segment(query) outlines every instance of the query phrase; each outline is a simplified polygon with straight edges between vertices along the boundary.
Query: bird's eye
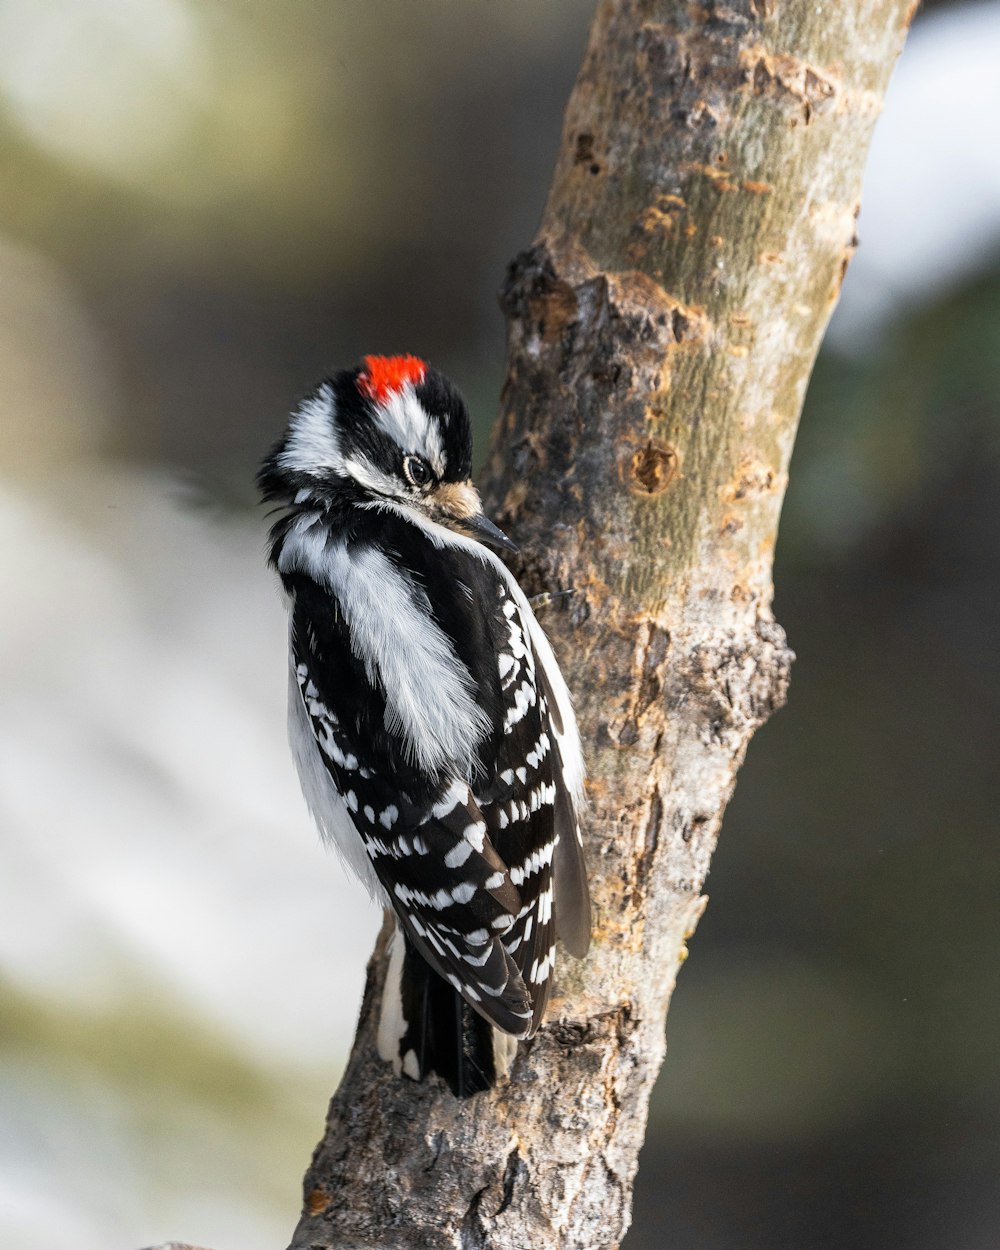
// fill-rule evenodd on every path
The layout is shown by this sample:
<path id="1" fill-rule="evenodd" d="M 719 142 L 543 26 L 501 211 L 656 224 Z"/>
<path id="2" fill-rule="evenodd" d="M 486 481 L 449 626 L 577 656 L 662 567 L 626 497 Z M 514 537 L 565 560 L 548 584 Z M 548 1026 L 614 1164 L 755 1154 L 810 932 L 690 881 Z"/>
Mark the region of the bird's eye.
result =
<path id="1" fill-rule="evenodd" d="M 404 458 L 403 465 L 404 472 L 411 485 L 419 489 L 424 487 L 431 481 L 432 475 L 431 469 L 421 457 L 414 455 L 409 455 Z"/>

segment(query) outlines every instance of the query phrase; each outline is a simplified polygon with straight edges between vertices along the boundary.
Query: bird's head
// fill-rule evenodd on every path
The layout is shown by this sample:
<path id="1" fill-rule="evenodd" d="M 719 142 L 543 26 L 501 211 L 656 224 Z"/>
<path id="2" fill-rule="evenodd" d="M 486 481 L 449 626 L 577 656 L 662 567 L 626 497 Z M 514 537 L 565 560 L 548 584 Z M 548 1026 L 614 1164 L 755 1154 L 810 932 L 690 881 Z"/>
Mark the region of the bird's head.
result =
<path id="1" fill-rule="evenodd" d="M 484 515 L 477 490 L 470 480 L 472 443 L 469 414 L 460 393 L 442 374 L 414 356 L 366 356 L 360 365 L 323 381 L 295 408 L 286 431 L 262 465 L 257 480 L 264 499 L 296 506 L 322 506 L 345 499 L 361 507 L 386 508 L 419 523 L 426 520 L 514 552 L 517 547 Z"/>

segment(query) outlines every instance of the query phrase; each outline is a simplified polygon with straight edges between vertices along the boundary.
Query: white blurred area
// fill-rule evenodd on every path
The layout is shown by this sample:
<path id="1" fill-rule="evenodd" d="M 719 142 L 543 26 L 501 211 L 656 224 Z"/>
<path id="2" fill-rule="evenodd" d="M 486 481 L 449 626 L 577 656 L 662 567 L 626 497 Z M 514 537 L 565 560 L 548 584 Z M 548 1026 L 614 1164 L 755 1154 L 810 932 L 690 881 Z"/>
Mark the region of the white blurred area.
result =
<path id="1" fill-rule="evenodd" d="M 0 955 L 5 976 L 36 992 L 57 995 L 82 1008 L 112 1005 L 120 988 L 146 984 L 206 1018 L 256 1056 L 317 1063 L 342 1053 L 353 1019 L 338 1005 L 356 1003 L 361 980 L 359 955 L 373 930 L 362 897 L 343 888 L 340 869 L 324 860 L 313 837 L 284 744 L 284 614 L 263 561 L 257 528 L 217 522 L 181 508 L 167 479 L 78 465 L 45 484 L 58 498 L 6 485 L 0 502 L 9 588 L 2 605 L 4 702 L 0 717 L 0 765 L 4 828 L 14 834 L 14 871 L 0 880 Z M 351 947 L 331 960 L 339 932 Z M 302 1002 L 302 985 L 325 987 Z"/>
<path id="2" fill-rule="evenodd" d="M 0 248 L 0 349 L 5 377 L 0 504 L 4 596 L 0 600 L 0 815 L 4 865 L 0 880 L 0 967 L 5 1043 L 0 1052 L 0 1245 L 16 1250 L 71 1245 L 83 1250 L 157 1242 L 172 1230 L 209 1243 L 261 1247 L 280 1243 L 296 1211 L 298 1182 L 352 1035 L 378 912 L 318 844 L 298 789 L 285 740 L 285 620 L 275 581 L 264 565 L 264 520 L 215 517 L 191 505 L 168 475 L 127 468 L 95 454 L 109 412 L 123 401 L 110 360 L 73 291 L 52 264 L 7 244 Z M 280 1187 L 244 1138 L 246 1114 L 272 1101 L 269 1128 L 291 1163 Z M 225 1073 L 217 1090 L 191 1084 L 183 1069 L 191 1057 Z"/>
<path id="3" fill-rule="evenodd" d="M 284 737 L 284 614 L 264 559 L 264 521 L 194 509 L 167 473 L 129 467 L 107 454 L 106 431 L 128 401 L 116 361 L 65 272 L 50 257 L 0 237 L 0 507 L 4 593 L 0 602 L 0 831 L 4 845 L 0 886 L 0 1246 L 14 1250 L 129 1248 L 177 1237 L 232 1250 L 284 1245 L 299 1202 L 298 1184 L 352 1035 L 378 912 L 318 845 L 298 791 Z M 990 1 L 919 20 L 894 80 L 869 164 L 858 252 L 830 333 L 838 348 L 870 349 L 892 316 L 982 263 L 1000 242 L 1000 147 L 977 128 L 959 124 L 942 102 L 961 97 L 966 118 L 1000 115 L 1000 6 Z M 179 0 L 109 0 L 79 8 L 52 0 L 9 0 L 0 6 L 0 102 L 23 141 L 101 177 L 157 188 L 198 185 L 184 161 L 184 136 L 199 125 L 210 71 L 198 29 L 202 11 Z"/>
<path id="4" fill-rule="evenodd" d="M 19 123 L 35 142 L 60 156 L 126 178 L 139 177 L 177 152 L 208 94 L 209 76 L 198 12 L 180 0 L 101 0 L 99 4 L 68 5 L 62 0 L 6 0 L 0 9 L 0 88 Z"/>

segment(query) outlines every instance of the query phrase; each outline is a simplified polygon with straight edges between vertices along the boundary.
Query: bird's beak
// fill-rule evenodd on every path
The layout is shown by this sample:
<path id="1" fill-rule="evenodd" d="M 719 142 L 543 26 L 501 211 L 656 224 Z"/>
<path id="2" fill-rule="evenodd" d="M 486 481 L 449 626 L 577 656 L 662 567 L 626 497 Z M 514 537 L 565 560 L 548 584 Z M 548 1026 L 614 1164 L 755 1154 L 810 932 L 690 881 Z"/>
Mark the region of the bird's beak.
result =
<path id="1" fill-rule="evenodd" d="M 452 527 L 494 547 L 516 554 L 520 549 L 483 513 L 478 491 L 470 482 L 455 483 L 445 483 L 437 487 L 430 497 L 440 518 Z"/>
<path id="2" fill-rule="evenodd" d="M 514 554 L 519 553 L 519 548 L 500 528 L 481 512 L 463 519 L 463 524 L 472 534 L 477 539 L 490 545 Z"/>

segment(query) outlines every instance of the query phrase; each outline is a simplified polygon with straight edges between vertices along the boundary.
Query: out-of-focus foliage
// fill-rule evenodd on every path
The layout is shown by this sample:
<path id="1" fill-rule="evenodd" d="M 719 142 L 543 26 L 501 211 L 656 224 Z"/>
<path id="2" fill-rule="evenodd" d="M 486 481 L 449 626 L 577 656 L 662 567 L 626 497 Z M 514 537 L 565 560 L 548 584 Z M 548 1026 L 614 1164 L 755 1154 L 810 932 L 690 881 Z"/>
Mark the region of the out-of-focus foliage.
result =
<path id="1" fill-rule="evenodd" d="M 985 274 L 935 300 L 884 334 L 873 352 L 854 357 L 827 352 L 818 360 L 797 445 L 796 478 L 784 511 L 782 541 L 786 558 L 813 565 L 835 558 L 868 559 L 872 541 L 903 525 L 921 526 L 930 509 L 946 507 L 945 495 L 969 489 L 966 504 L 972 512 L 981 498 L 974 479 L 986 477 L 1000 450 L 1000 277 L 987 254 Z M 928 575 L 942 575 L 972 553 L 957 549 L 938 552 Z M 996 555 L 996 538 L 988 526 L 964 536 L 963 544 L 982 545 Z"/>
<path id="2" fill-rule="evenodd" d="M 282 613 L 262 561 L 262 523 L 251 507 L 251 471 L 296 393 L 367 350 L 418 351 L 460 380 L 486 433 L 502 374 L 502 327 L 494 296 L 507 260 L 531 239 L 543 203 L 564 101 L 579 61 L 593 0 L 521 4 L 458 0 L 218 5 L 206 0 L 4 0 L 0 5 L 0 122 L 5 194 L 0 205 L 0 511 L 4 524 L 0 729 L 0 1243 L 24 1250 L 71 1243 L 85 1250 L 179 1238 L 248 1250 L 282 1242 L 299 1203 L 298 1184 L 350 1036 L 375 915 L 314 843 L 283 743 Z M 967 77 L 1000 47 L 1000 5 L 988 0 L 919 22 L 896 88 L 904 113 L 888 108 L 861 226 L 862 252 L 845 288 L 844 320 L 815 373 L 794 463 L 779 549 L 777 610 L 798 653 L 790 704 L 752 746 L 708 885 L 712 898 L 680 981 L 638 1189 L 633 1246 L 987 1250 L 1000 1235 L 997 926 L 1000 861 L 995 818 L 1000 580 L 1000 279 L 995 274 L 1000 168 L 983 139 L 973 184 L 937 185 L 964 132 L 906 122 L 937 110 L 959 65 Z M 948 231 L 914 228 L 953 209 L 975 225 L 948 252 Z M 891 195 L 918 165 L 929 192 L 901 205 Z M 988 99 L 996 77 L 971 74 L 974 99 Z"/>

